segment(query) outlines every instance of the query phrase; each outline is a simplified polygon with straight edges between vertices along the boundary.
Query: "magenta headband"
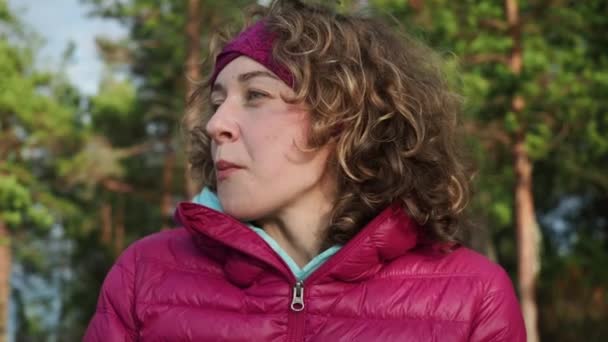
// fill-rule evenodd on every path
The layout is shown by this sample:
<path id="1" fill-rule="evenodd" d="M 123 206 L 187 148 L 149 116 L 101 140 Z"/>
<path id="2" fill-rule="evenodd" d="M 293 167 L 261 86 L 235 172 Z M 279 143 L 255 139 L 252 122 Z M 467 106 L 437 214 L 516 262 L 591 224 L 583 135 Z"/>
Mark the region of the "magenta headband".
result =
<path id="1" fill-rule="evenodd" d="M 248 28 L 231 41 L 222 49 L 221 53 L 217 56 L 213 74 L 210 80 L 210 84 L 213 85 L 220 71 L 233 60 L 240 56 L 246 56 L 261 64 L 278 76 L 284 83 L 293 88 L 293 77 L 287 68 L 275 61 L 272 55 L 273 44 L 275 40 L 275 36 L 272 32 L 268 31 L 263 21 L 259 21 Z"/>

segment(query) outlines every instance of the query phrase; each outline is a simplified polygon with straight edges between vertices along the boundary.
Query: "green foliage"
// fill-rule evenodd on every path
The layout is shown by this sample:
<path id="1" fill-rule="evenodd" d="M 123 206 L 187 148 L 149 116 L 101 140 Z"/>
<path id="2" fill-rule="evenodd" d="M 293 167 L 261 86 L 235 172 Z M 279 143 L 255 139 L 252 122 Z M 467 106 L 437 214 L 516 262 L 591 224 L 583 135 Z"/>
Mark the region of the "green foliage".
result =
<path id="1" fill-rule="evenodd" d="M 54 221 L 51 211 L 36 198 L 40 193 L 42 184 L 36 181 L 35 171 L 42 172 L 50 166 L 37 163 L 32 159 L 33 155 L 38 154 L 51 156 L 55 147 L 64 142 L 71 132 L 73 111 L 48 96 L 42 95 L 39 89 L 49 78 L 31 70 L 32 54 L 30 50 L 9 45 L 8 40 L 0 40 L 0 72 L 3 76 L 0 80 L 0 134 L 4 143 L 0 145 L 5 154 L 0 156 L 5 161 L 0 170 L 3 175 L 0 179 L 0 219 L 16 230 L 17 227 L 48 228 Z"/>
<path id="2" fill-rule="evenodd" d="M 106 120 L 113 116 L 118 120 L 122 119 L 132 113 L 135 99 L 135 87 L 129 82 L 118 82 L 111 80 L 107 80 L 101 84 L 99 94 L 92 98 L 92 114 L 94 118 L 101 117 L 97 120 Z"/>
<path id="3" fill-rule="evenodd" d="M 24 225 L 28 223 L 34 227 L 46 229 L 50 227 L 53 222 L 53 218 L 50 212 L 39 204 L 34 203 L 27 188 L 20 184 L 14 176 L 7 176 L 0 179 L 0 219 L 10 226 L 8 227 L 16 228 Z"/>
<path id="4" fill-rule="evenodd" d="M 62 160 L 58 165 L 58 175 L 64 179 L 65 183 L 68 187 L 72 187 L 76 185 L 84 185 L 90 187 L 95 187 L 106 178 L 122 178 L 124 171 L 123 166 L 121 165 L 116 153 L 104 138 L 96 136 L 89 139 L 83 149 L 70 159 Z"/>
<path id="5" fill-rule="evenodd" d="M 6 0 L 0 0 L 0 20 L 5 21 L 11 17 Z"/>

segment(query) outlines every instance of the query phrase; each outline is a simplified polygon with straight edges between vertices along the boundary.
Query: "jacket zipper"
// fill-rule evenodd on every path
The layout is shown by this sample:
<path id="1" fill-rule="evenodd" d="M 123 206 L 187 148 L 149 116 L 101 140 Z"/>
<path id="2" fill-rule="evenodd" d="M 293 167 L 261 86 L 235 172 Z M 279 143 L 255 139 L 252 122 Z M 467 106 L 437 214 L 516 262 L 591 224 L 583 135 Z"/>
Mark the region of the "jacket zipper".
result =
<path id="1" fill-rule="evenodd" d="M 297 281 L 293 288 L 293 292 L 291 306 L 291 310 L 295 312 L 299 312 L 304 310 L 304 292 L 303 281 Z"/>
<path id="2" fill-rule="evenodd" d="M 304 285 L 303 281 L 297 281 L 293 287 L 292 292 L 292 299 L 290 307 L 288 328 L 290 333 L 288 335 L 288 341 L 303 341 L 304 335 L 305 317 L 304 289 Z"/>
<path id="3" fill-rule="evenodd" d="M 303 280 L 296 280 L 292 290 L 292 298 L 288 320 L 288 341 L 303 341 L 304 337 L 305 319 L 304 285 Z M 315 271 L 307 277 L 307 282 L 309 285 L 326 273 L 336 264 L 342 261 L 348 250 L 359 247 L 360 241 L 364 240 L 365 236 L 358 235 L 338 252 L 336 255 L 322 265 Z"/>

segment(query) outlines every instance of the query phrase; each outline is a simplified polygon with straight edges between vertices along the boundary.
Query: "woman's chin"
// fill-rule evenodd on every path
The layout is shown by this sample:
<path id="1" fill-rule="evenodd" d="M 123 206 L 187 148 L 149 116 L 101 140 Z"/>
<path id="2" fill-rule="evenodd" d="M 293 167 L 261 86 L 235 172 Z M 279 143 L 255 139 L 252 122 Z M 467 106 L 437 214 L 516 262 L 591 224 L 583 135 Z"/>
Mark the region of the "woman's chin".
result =
<path id="1" fill-rule="evenodd" d="M 240 204 L 235 204 L 227 203 L 226 205 L 222 205 L 224 213 L 231 216 L 240 221 L 253 221 L 259 219 L 261 215 L 255 208 L 252 208 L 250 204 L 248 206 L 246 203 Z"/>

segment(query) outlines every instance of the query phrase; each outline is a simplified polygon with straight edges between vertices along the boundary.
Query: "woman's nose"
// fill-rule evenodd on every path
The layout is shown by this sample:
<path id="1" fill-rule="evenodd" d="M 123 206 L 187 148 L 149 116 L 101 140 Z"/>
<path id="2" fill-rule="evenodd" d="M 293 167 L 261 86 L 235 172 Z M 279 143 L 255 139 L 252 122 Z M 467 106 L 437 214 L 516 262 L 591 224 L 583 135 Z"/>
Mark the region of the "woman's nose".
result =
<path id="1" fill-rule="evenodd" d="M 234 141 L 238 138 L 238 125 L 235 119 L 235 107 L 234 109 L 227 100 L 219 106 L 206 125 L 207 134 L 218 144 Z"/>

